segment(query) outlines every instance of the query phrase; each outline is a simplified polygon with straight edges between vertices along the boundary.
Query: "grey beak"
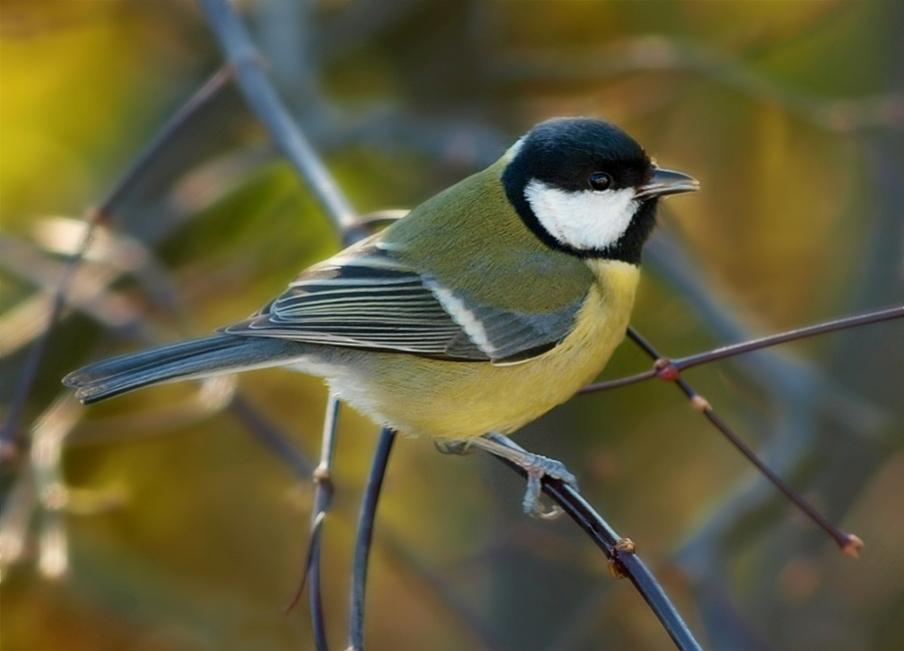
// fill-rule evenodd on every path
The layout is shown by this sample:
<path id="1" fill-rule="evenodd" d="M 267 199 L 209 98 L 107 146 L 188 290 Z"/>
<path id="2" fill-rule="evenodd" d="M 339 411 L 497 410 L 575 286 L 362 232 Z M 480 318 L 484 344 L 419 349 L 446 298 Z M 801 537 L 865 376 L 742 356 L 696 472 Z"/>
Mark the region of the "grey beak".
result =
<path id="1" fill-rule="evenodd" d="M 653 175 L 646 184 L 638 188 L 635 198 L 643 200 L 668 195 L 695 191 L 700 189 L 700 183 L 692 177 L 677 171 L 654 167 Z"/>

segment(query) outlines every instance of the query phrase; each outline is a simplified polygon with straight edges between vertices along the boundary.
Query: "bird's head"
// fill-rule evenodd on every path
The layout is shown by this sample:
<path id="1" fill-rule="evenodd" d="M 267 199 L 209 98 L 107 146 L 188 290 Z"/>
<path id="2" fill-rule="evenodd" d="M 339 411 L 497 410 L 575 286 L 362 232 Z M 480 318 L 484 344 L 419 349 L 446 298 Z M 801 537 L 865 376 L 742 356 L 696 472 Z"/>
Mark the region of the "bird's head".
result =
<path id="1" fill-rule="evenodd" d="M 654 225 L 658 197 L 697 190 L 700 184 L 690 176 L 658 167 L 633 138 L 611 123 L 585 118 L 558 118 L 538 124 L 509 150 L 502 180 L 507 197 L 527 226 L 549 246 L 577 256 L 614 259 L 636 264 L 640 261 L 641 250 Z"/>

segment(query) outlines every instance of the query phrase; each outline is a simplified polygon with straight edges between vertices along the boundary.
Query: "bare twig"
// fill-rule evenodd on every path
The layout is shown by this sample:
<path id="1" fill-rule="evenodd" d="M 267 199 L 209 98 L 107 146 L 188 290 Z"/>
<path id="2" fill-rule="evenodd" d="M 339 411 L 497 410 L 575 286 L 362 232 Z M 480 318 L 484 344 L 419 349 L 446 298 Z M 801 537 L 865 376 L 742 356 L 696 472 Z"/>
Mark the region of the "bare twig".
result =
<path id="1" fill-rule="evenodd" d="M 670 359 L 656 355 L 650 355 L 656 360 L 652 369 L 629 376 L 590 384 L 580 390 L 579 394 L 587 394 L 634 384 L 657 377 L 669 381 L 674 380 L 679 372 L 686 369 L 800 339 L 889 320 L 904 318 L 904 305 L 837 319 L 719 348 L 676 359 Z M 641 345 L 648 354 L 652 351 Z"/>
<path id="2" fill-rule="evenodd" d="M 236 392 L 229 403 L 228 408 L 236 418 L 242 422 L 251 434 L 278 458 L 288 465 L 293 471 L 296 476 L 307 478 L 314 474 L 312 463 L 296 449 L 282 433 L 250 404 L 244 397 Z"/>
<path id="3" fill-rule="evenodd" d="M 354 211 L 313 149 L 308 140 L 298 128 L 286 107 L 263 72 L 261 59 L 246 29 L 228 1 L 224 0 L 201 0 L 201 5 L 210 28 L 217 40 L 224 55 L 234 70 L 235 80 L 249 107 L 269 132 L 274 142 L 303 178 L 338 232 L 345 233 L 356 231 L 359 225 Z"/>
<path id="4" fill-rule="evenodd" d="M 304 593 L 310 569 L 315 566 L 316 558 L 319 553 L 321 537 L 320 530 L 327 514 L 327 511 L 321 511 L 311 520 L 308 550 L 304 557 L 304 561 L 302 565 L 301 579 L 298 583 L 295 592 L 284 610 L 286 614 L 292 611 L 299 601 Z M 325 635 L 321 635 L 314 638 L 318 649 L 327 647 Z M 315 636 L 323 630 L 322 622 L 319 630 L 315 629 Z"/>
<path id="5" fill-rule="evenodd" d="M 311 589 L 309 595 L 311 615 L 317 651 L 322 651 L 328 648 L 322 602 L 320 550 L 323 527 L 322 523 L 331 505 L 333 494 L 333 487 L 331 475 L 336 441 L 336 433 L 340 404 L 335 395 L 331 395 L 327 405 L 323 429 L 320 461 L 313 475 L 315 486 L 311 525 L 309 563 L 305 570 L 310 576 Z"/>
<path id="6" fill-rule="evenodd" d="M 593 383 L 585 386 L 578 391 L 578 395 L 584 395 L 618 388 L 638 383 L 653 378 L 657 376 L 657 370 L 656 368 L 641 372 L 631 375 Z"/>
<path id="7" fill-rule="evenodd" d="M 357 529 L 352 578 L 350 603 L 348 651 L 364 651 L 364 608 L 369 557 L 376 511 L 391 451 L 396 438 L 396 432 L 389 428 L 383 428 L 380 433 L 365 491 L 362 500 Z"/>
<path id="8" fill-rule="evenodd" d="M 790 501 L 812 521 L 828 534 L 846 555 L 857 557 L 864 544 L 856 535 L 842 531 L 823 516 L 763 462 L 758 456 L 713 409 L 709 402 L 675 371 L 674 373 L 662 373 L 660 377 L 674 382 L 689 400 L 692 407 L 703 414 L 747 460 L 751 463 Z M 632 328 L 628 328 L 628 335 L 646 354 L 657 361 L 663 359 L 653 345 Z M 819 330 L 820 326 L 808 327 L 793 332 L 809 331 L 814 335 L 828 330 Z M 787 341 L 788 332 L 771 339 Z M 669 369 L 668 365 L 658 364 L 663 369 Z M 861 319 L 861 323 L 872 322 Z M 844 321 L 856 320 L 856 317 Z M 822 326 L 828 326 L 836 321 Z"/>
<path id="9" fill-rule="evenodd" d="M 702 649 L 659 583 L 636 553 L 634 543 L 620 536 L 572 486 L 555 479 L 544 477 L 542 481 L 543 492 L 556 502 L 588 535 L 612 563 L 613 572 L 628 577 L 655 614 L 678 649 Z M 492 456 L 523 476 L 527 476 L 524 469 L 504 458 L 494 455 Z M 525 450 L 505 437 L 499 437 L 506 440 L 508 445 L 516 449 Z"/>
<path id="10" fill-rule="evenodd" d="M 66 304 L 66 298 L 79 264 L 90 245 L 97 226 L 110 218 L 120 202 L 134 184 L 155 160 L 164 148 L 197 112 L 215 98 L 224 87 L 229 78 L 229 72 L 225 68 L 219 70 L 165 123 L 114 186 L 109 195 L 95 208 L 88 212 L 87 220 L 89 224 L 77 249 L 69 259 L 65 273 L 55 292 L 45 328 L 30 350 L 21 371 L 0 432 L 0 461 L 15 457 L 21 441 L 19 425 L 25 402 L 30 392 L 52 331 Z"/>
<path id="11" fill-rule="evenodd" d="M 671 364 L 681 370 L 754 351 L 767 347 L 818 335 L 904 317 L 904 305 L 894 307 L 837 319 L 772 335 L 749 341 L 722 347 L 707 352 L 680 358 Z"/>
<path id="12" fill-rule="evenodd" d="M 840 383 L 840 378 L 827 375 L 799 358 L 771 347 L 755 355 L 737 357 L 736 368 L 775 400 L 785 400 L 823 411 L 835 421 L 855 424 L 859 428 L 868 423 L 875 424 L 883 418 L 877 415 L 875 405 L 851 393 L 849 389 Z M 753 338 L 749 328 L 730 307 L 730 302 L 704 275 L 695 256 L 691 255 L 682 239 L 673 230 L 668 235 L 660 231 L 651 238 L 646 247 L 652 268 L 663 281 L 673 288 L 694 314 L 718 341 L 746 341 Z M 822 397 L 815 405 L 810 398 L 817 394 Z M 873 300 L 873 305 L 884 304 Z"/>

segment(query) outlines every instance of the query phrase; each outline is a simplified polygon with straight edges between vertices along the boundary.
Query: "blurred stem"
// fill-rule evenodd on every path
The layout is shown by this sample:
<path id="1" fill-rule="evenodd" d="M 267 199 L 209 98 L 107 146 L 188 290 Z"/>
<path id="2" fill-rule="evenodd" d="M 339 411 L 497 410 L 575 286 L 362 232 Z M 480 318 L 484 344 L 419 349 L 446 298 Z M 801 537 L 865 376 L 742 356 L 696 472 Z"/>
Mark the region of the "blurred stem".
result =
<path id="1" fill-rule="evenodd" d="M 305 478 L 313 476 L 314 470 L 311 461 L 301 454 L 282 433 L 250 404 L 244 396 L 236 393 L 227 407 L 263 445 L 292 469 L 294 475 Z"/>
<path id="2" fill-rule="evenodd" d="M 362 500 L 357 529 L 351 588 L 351 599 L 349 616 L 348 651 L 364 651 L 364 622 L 366 587 L 370 552 L 376 511 L 391 451 L 396 438 L 395 430 L 384 427 L 381 431 L 373 459 L 370 473 Z"/>
<path id="3" fill-rule="evenodd" d="M 582 52 L 578 58 L 564 51 L 519 51 L 516 56 L 497 57 L 488 67 L 487 74 L 496 86 L 505 88 L 514 84 L 537 84 L 541 85 L 589 83 L 596 87 L 604 80 L 623 76 L 629 73 L 677 73 L 686 72 L 710 79 L 718 84 L 735 90 L 757 101 L 773 104 L 828 131 L 845 132 L 875 128 L 895 128 L 901 125 L 901 94 L 892 92 L 862 97 L 830 99 L 803 92 L 762 73 L 739 57 L 672 37 L 643 35 L 621 39 L 598 49 L 592 53 Z"/>
<path id="4" fill-rule="evenodd" d="M 88 225 L 77 248 L 69 258 L 62 277 L 54 293 L 46 324 L 40 336 L 32 346 L 23 365 L 10 402 L 5 420 L 0 428 L 0 462 L 16 458 L 21 442 L 20 422 L 25 402 L 30 392 L 51 334 L 67 302 L 67 297 L 78 267 L 91 244 L 97 228 L 101 223 L 108 221 L 122 200 L 138 180 L 157 159 L 160 153 L 199 111 L 213 100 L 225 86 L 230 76 L 228 68 L 221 68 L 211 76 L 191 98 L 165 122 L 100 204 L 88 212 L 87 219 Z"/>
<path id="5" fill-rule="evenodd" d="M 227 0 L 201 0 L 201 6 L 207 19 L 208 25 L 219 43 L 221 51 L 233 70 L 235 80 L 248 106 L 265 127 L 278 147 L 299 173 L 336 229 L 341 233 L 357 230 L 359 226 L 355 212 L 314 150 L 308 140 L 296 125 L 285 105 L 263 72 L 262 61 L 245 27 Z"/>

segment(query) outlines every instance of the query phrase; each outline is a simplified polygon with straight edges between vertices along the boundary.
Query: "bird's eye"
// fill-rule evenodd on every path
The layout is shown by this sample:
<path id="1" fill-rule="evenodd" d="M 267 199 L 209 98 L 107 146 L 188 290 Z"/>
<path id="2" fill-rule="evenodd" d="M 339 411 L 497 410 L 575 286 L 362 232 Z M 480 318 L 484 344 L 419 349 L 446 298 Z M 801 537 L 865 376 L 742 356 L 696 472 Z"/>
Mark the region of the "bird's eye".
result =
<path id="1" fill-rule="evenodd" d="M 589 184 L 592 189 L 596 191 L 601 191 L 609 189 L 611 186 L 613 181 L 612 176 L 605 172 L 594 172 L 589 177 Z"/>

